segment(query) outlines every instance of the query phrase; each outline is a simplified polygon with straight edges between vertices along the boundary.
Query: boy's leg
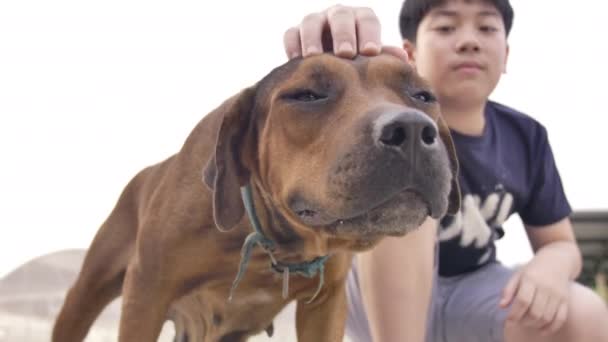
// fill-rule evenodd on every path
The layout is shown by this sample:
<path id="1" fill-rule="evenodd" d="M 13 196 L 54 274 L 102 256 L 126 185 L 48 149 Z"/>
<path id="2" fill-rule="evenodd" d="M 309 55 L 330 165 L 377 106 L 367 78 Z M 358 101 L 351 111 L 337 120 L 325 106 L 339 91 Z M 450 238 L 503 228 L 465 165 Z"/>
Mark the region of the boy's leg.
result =
<path id="1" fill-rule="evenodd" d="M 572 283 L 569 298 L 569 309 L 566 321 L 562 327 L 556 334 L 550 335 L 542 335 L 537 329 L 527 328 L 519 324 L 515 324 L 507 321 L 505 325 L 505 342 L 521 342 L 532 341 L 537 342 L 552 341 L 550 342 L 572 341 L 583 342 L 608 341 L 608 309 L 605 302 L 595 293 L 591 290 L 577 283 Z"/>
<path id="2" fill-rule="evenodd" d="M 466 275 L 452 278 L 439 278 L 439 288 L 447 292 L 448 298 L 438 314 L 441 324 L 435 324 L 442 327 L 445 342 L 480 342 L 484 341 L 501 342 L 553 342 L 570 341 L 585 342 L 608 341 L 608 309 L 602 299 L 591 290 L 577 283 L 572 283 L 569 301 L 569 314 L 566 322 L 560 331 L 553 335 L 543 335 L 536 329 L 525 327 L 521 324 L 517 324 L 506 321 L 509 309 L 501 309 L 498 304 L 502 295 L 502 291 L 514 271 L 498 263 L 492 263 L 476 271 Z"/>
<path id="3" fill-rule="evenodd" d="M 446 278 L 441 276 L 438 281 L 439 286 L 445 297 L 443 306 L 439 308 L 438 319 L 441 323 L 436 325 L 440 327 L 444 342 L 503 342 L 504 324 L 509 310 L 498 307 L 503 289 L 513 274 L 513 270 L 494 261 L 478 270 L 464 275 Z"/>

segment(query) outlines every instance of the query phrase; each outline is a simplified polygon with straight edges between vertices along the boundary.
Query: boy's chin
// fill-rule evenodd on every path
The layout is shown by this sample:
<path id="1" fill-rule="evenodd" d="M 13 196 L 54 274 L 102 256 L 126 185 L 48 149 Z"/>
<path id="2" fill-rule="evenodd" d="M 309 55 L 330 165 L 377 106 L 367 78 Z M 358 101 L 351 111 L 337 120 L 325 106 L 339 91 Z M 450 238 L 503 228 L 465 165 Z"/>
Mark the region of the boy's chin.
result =
<path id="1" fill-rule="evenodd" d="M 442 100 L 440 102 L 443 109 L 446 106 L 455 106 L 463 108 L 484 104 L 494 89 L 494 87 L 490 87 L 486 85 L 480 85 L 479 83 L 469 82 L 460 82 L 460 84 L 455 86 L 448 92 L 444 92 L 444 96 L 441 96 Z"/>

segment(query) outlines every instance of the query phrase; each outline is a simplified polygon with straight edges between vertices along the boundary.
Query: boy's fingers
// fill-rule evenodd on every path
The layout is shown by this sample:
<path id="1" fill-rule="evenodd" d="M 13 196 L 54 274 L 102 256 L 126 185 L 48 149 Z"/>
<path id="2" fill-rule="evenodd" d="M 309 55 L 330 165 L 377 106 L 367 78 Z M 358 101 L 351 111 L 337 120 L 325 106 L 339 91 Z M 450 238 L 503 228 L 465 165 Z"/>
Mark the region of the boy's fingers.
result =
<path id="1" fill-rule="evenodd" d="M 375 13 L 370 8 L 360 7 L 350 7 L 337 5 L 319 13 L 313 13 L 305 16 L 298 28 L 291 28 L 284 33 L 284 49 L 290 59 L 299 56 L 305 57 L 322 53 L 325 49 L 332 50 L 337 56 L 351 58 L 359 53 L 370 56 L 376 55 L 381 52 L 381 28 L 379 20 Z M 407 55 L 396 50 L 392 54 L 405 60 Z"/>
<path id="2" fill-rule="evenodd" d="M 292 59 L 298 57 L 302 55 L 300 35 L 300 31 L 299 27 L 293 27 L 289 29 L 284 33 L 284 48 L 287 55 L 288 59 Z"/>
<path id="3" fill-rule="evenodd" d="M 518 322 L 525 316 L 529 309 L 532 302 L 533 302 L 536 290 L 534 286 L 527 282 L 521 282 L 517 290 L 517 292 L 513 300 L 513 304 L 508 318 L 509 320 Z"/>
<path id="4" fill-rule="evenodd" d="M 379 54 L 381 50 L 381 25 L 379 19 L 371 8 L 363 7 L 355 9 L 356 28 L 358 40 L 358 49 L 361 54 L 371 56 Z"/>
<path id="5" fill-rule="evenodd" d="M 499 302 L 500 307 L 505 308 L 511 304 L 519 286 L 520 281 L 521 277 L 521 272 L 516 272 L 510 279 L 507 284 L 504 288 L 502 292 L 502 297 L 500 303 Z"/>
<path id="6" fill-rule="evenodd" d="M 322 38 L 322 32 L 327 23 L 325 13 L 313 13 L 304 17 L 300 26 L 300 39 L 302 56 L 306 57 L 312 55 L 323 53 Z"/>
<path id="7" fill-rule="evenodd" d="M 545 312 L 542 319 L 543 324 L 542 329 L 542 333 L 545 334 L 549 332 L 549 328 L 553 322 L 555 318 L 561 302 L 559 300 L 555 299 L 550 299 L 546 306 Z"/>
<path id="8" fill-rule="evenodd" d="M 550 326 L 549 325 L 548 330 L 550 334 L 554 334 L 558 332 L 565 322 L 567 318 L 568 308 L 568 306 L 566 302 L 562 302 L 559 307 L 556 314 L 554 319 Z"/>
<path id="9" fill-rule="evenodd" d="M 407 63 L 410 63 L 409 58 L 405 50 L 399 47 L 393 46 L 383 46 L 381 52 L 384 53 L 389 54 L 402 60 Z"/>
<path id="10" fill-rule="evenodd" d="M 544 324 L 543 319 L 547 306 L 549 299 L 548 295 L 544 292 L 537 289 L 532 302 L 525 316 L 524 315 L 524 320 L 529 326 L 537 328 L 541 328 Z"/>
<path id="11" fill-rule="evenodd" d="M 355 13 L 351 7 L 335 6 L 327 10 L 327 21 L 329 25 L 334 54 L 341 57 L 352 58 L 357 54 L 357 38 L 355 18 Z"/>

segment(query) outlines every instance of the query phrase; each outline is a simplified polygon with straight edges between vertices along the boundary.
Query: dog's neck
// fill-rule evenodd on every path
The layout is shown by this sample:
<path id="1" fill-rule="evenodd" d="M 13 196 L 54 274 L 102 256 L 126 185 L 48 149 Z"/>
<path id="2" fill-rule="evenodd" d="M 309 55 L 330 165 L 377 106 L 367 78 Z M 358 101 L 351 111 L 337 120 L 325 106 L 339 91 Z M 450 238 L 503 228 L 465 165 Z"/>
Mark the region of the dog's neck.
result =
<path id="1" fill-rule="evenodd" d="M 319 275 L 319 285 L 316 292 L 309 300 L 310 303 L 317 297 L 324 283 L 324 267 L 329 255 L 318 256 L 312 259 L 298 262 L 292 262 L 278 261 L 274 255 L 278 249 L 277 243 L 273 240 L 267 237 L 262 225 L 259 220 L 256 209 L 252 188 L 249 184 L 241 188 L 243 203 L 253 230 L 246 238 L 243 245 L 241 255 L 241 260 L 238 272 L 233 283 L 229 299 L 232 300 L 232 294 L 238 285 L 246 269 L 254 247 L 258 245 L 267 252 L 271 260 L 272 269 L 283 274 L 283 298 L 287 298 L 288 293 L 289 275 L 296 274 L 310 278 Z"/>
<path id="2" fill-rule="evenodd" d="M 295 219 L 288 219 L 285 213 L 287 209 L 280 210 L 280 204 L 273 201 L 271 197 L 264 189 L 262 185 L 252 182 L 252 193 L 255 210 L 259 218 L 264 235 L 276 243 L 275 256 L 281 261 L 293 263 L 310 261 L 318 257 L 346 251 L 351 252 L 368 250 L 378 243 L 383 235 L 369 235 L 357 237 L 341 237 L 330 232 L 325 234 L 321 229 L 316 229 L 292 222 Z"/>
<path id="3" fill-rule="evenodd" d="M 275 244 L 274 255 L 278 260 L 284 263 L 301 263 L 310 261 L 316 258 L 331 254 L 331 252 L 328 247 L 328 236 L 319 231 L 315 231 L 309 228 L 300 227 L 285 216 L 280 209 L 280 204 L 274 202 L 269 194 L 259 185 L 252 181 L 251 186 L 252 206 L 260 224 L 260 229 L 263 235 L 269 239 Z"/>

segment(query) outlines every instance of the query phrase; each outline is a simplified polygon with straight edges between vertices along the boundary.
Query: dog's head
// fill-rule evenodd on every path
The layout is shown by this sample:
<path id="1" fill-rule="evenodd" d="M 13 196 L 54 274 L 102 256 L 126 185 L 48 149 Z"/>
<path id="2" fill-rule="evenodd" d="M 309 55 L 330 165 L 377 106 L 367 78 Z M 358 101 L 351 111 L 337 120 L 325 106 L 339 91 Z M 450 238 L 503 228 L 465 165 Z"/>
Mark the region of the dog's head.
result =
<path id="1" fill-rule="evenodd" d="M 436 218 L 458 211 L 460 199 L 457 177 L 457 160 L 448 128 L 440 115 L 439 105 L 428 85 L 403 61 L 388 55 L 350 60 L 327 55 L 293 60 L 274 70 L 254 87 L 246 89 L 222 105 L 219 110 L 224 117 L 218 132 L 215 155 L 205 168 L 205 182 L 214 191 L 214 217 L 220 230 L 228 230 L 240 221 L 244 212 L 239 187 L 248 183 L 256 183 L 289 223 L 301 229 L 321 231 L 329 235 L 360 238 L 403 234 L 419 226 L 428 215 Z"/>

